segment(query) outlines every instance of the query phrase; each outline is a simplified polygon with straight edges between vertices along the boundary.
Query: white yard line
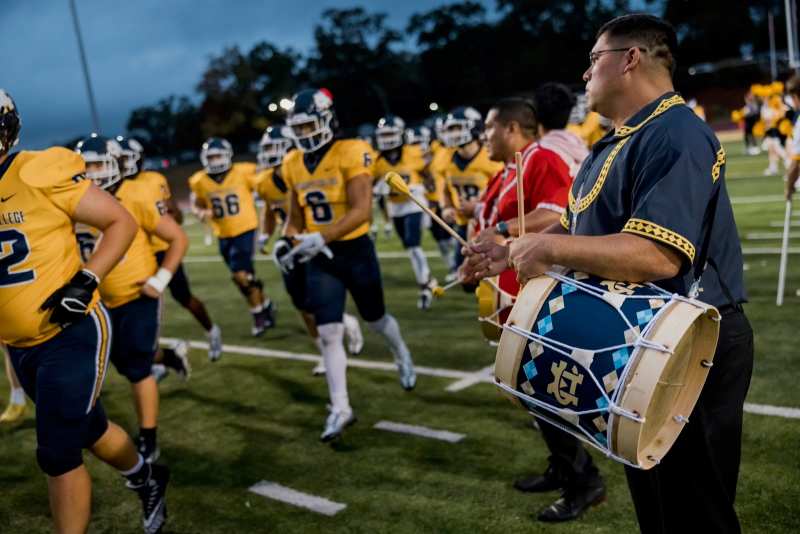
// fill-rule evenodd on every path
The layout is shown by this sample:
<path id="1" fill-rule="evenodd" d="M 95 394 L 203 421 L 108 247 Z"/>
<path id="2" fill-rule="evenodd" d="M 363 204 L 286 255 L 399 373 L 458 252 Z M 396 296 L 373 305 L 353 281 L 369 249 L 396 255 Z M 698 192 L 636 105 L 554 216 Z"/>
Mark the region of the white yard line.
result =
<path id="1" fill-rule="evenodd" d="M 482 381 L 491 381 L 493 375 L 494 365 L 490 365 L 476 372 L 471 376 L 454 382 L 447 386 L 446 391 L 451 392 L 457 392 L 470 387 Z"/>
<path id="2" fill-rule="evenodd" d="M 332 516 L 345 509 L 347 505 L 342 503 L 338 503 L 324 498 L 301 492 L 292 489 L 273 482 L 262 481 L 249 488 L 249 491 L 264 497 L 299 507 L 301 507 L 326 516 Z"/>
<path id="3" fill-rule="evenodd" d="M 783 228 L 784 226 L 784 221 L 772 221 L 768 224 L 770 228 Z M 790 222 L 790 226 L 791 228 L 795 228 L 800 227 L 800 221 L 796 220 L 791 220 Z"/>
<path id="4" fill-rule="evenodd" d="M 781 240 L 783 236 L 782 232 L 752 232 L 745 234 L 745 240 Z M 791 233 L 790 231 L 789 239 L 800 238 L 800 233 Z"/>
<path id="5" fill-rule="evenodd" d="M 466 435 L 443 430 L 437 430 L 422 426 L 412 425 L 387 421 L 379 421 L 372 428 L 393 432 L 407 434 L 454 443 L 456 443 L 464 439 Z"/>
<path id="6" fill-rule="evenodd" d="M 762 195 L 758 196 L 731 197 L 731 203 L 734 205 L 751 204 L 755 204 L 784 202 L 786 198 L 782 195 Z"/>
<path id="7" fill-rule="evenodd" d="M 232 345 L 222 345 L 224 353 L 316 363 L 323 359 L 318 355 L 299 353 L 262 348 Z M 460 380 L 471 379 L 476 379 L 473 385 L 481 383 L 494 383 L 493 377 L 484 375 L 480 377 L 476 377 L 482 370 L 471 372 L 439 368 L 434 368 L 421 366 L 414 369 L 418 375 Z M 800 418 L 800 409 L 796 408 L 745 403 L 744 411 L 749 413 L 790 418 Z M 396 372 L 396 367 L 393 363 L 372 361 L 353 358 L 348 358 L 348 366 L 360 368 Z M 190 346 L 195 349 L 208 350 L 208 343 L 203 341 L 189 341 Z M 164 344 L 174 344 L 179 338 L 160 338 L 160 342 Z"/>
<path id="8" fill-rule="evenodd" d="M 212 263 L 223 262 L 222 257 L 218 255 L 196 256 L 189 255 L 184 257 L 183 263 Z M 408 257 L 407 253 L 396 251 L 390 251 L 386 252 L 378 252 L 378 259 L 407 259 Z M 254 256 L 254 261 L 272 261 L 272 256 L 258 254 Z M 437 257 L 440 255 L 438 251 L 425 251 L 424 253 L 426 257 Z"/>
<path id="9" fill-rule="evenodd" d="M 780 247 L 744 247 L 742 250 L 743 255 L 779 255 L 781 251 Z M 788 254 L 800 254 L 800 247 L 788 247 Z"/>

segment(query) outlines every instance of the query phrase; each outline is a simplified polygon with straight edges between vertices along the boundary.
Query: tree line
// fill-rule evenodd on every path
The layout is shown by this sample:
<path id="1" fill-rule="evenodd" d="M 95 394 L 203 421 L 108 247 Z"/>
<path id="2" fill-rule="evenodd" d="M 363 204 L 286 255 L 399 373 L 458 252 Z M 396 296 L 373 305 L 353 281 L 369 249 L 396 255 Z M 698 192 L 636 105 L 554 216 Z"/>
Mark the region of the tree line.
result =
<path id="1" fill-rule="evenodd" d="M 149 154 L 159 155 L 197 149 L 211 135 L 224 136 L 240 149 L 258 139 L 266 126 L 285 117 L 279 101 L 306 86 L 319 86 L 331 89 L 341 125 L 350 131 L 391 111 L 411 123 L 430 117 L 429 103 L 436 102 L 441 110 L 467 104 L 484 109 L 501 96 L 528 93 L 544 81 L 559 81 L 580 89 L 597 28 L 616 15 L 642 10 L 663 16 L 677 27 L 679 39 L 677 88 L 688 95 L 710 85 L 729 90 L 769 79 L 763 62 L 753 61 L 737 67 L 691 75 L 691 65 L 749 56 L 769 50 L 768 13 L 775 14 L 775 28 L 784 29 L 783 0 L 539 0 L 497 0 L 492 11 L 470 0 L 449 4 L 412 15 L 403 29 L 389 26 L 386 13 L 373 12 L 361 7 L 326 10 L 314 28 L 314 46 L 306 54 L 263 40 L 247 51 L 232 46 L 211 57 L 195 89 L 200 97 L 197 105 L 187 96 L 169 95 L 152 105 L 133 109 L 127 124 L 128 131 L 142 140 Z M 785 32 L 778 32 L 778 47 L 785 48 Z"/>

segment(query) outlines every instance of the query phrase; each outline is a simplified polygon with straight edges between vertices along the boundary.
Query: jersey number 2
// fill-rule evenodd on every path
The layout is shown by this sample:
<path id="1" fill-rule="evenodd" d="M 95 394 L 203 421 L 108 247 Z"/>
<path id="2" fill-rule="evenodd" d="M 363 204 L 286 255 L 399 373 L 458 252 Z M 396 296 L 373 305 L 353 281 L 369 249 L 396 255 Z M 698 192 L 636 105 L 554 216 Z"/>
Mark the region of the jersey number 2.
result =
<path id="1" fill-rule="evenodd" d="M 35 279 L 35 271 L 31 269 L 18 272 L 11 272 L 11 269 L 26 260 L 30 253 L 30 248 L 25 234 L 15 229 L 0 231 L 0 287 L 19 285 L 31 282 Z"/>

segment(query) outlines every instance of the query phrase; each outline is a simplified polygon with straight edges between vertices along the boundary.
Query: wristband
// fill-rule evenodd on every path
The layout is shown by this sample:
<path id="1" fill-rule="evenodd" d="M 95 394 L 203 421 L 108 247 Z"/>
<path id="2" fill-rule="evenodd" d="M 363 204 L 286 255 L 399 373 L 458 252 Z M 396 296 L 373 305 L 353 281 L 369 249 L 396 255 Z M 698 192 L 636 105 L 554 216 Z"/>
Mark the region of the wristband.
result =
<path id="1" fill-rule="evenodd" d="M 510 233 L 508 227 L 507 221 L 499 221 L 495 226 L 495 232 L 502 236 L 506 238 L 510 238 Z"/>
<path id="2" fill-rule="evenodd" d="M 172 273 L 163 267 L 158 270 L 156 274 L 152 276 L 147 280 L 146 285 L 150 286 L 155 289 L 160 295 L 168 285 L 172 278 Z"/>

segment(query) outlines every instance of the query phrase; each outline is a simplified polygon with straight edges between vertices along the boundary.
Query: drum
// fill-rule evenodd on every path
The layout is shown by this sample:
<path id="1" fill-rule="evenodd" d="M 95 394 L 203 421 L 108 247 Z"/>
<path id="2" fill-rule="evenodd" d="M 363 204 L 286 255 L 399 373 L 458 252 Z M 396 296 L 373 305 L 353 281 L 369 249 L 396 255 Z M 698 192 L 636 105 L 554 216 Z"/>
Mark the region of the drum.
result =
<path id="1" fill-rule="evenodd" d="M 519 288 L 514 271 L 509 269 L 497 276 L 481 280 L 475 291 L 478 305 L 479 319 L 482 333 L 486 340 L 493 344 L 500 340 L 502 330 L 502 324 L 506 321 L 514 303 Z"/>
<path id="2" fill-rule="evenodd" d="M 643 469 L 652 468 L 667 453 L 688 420 L 701 391 L 712 363 L 719 331 L 720 314 L 716 308 L 693 299 L 671 294 L 651 284 L 638 284 L 604 280 L 578 272 L 553 272 L 529 281 L 520 292 L 503 329 L 496 356 L 495 377 L 497 385 L 512 402 L 583 440 L 619 462 Z"/>

